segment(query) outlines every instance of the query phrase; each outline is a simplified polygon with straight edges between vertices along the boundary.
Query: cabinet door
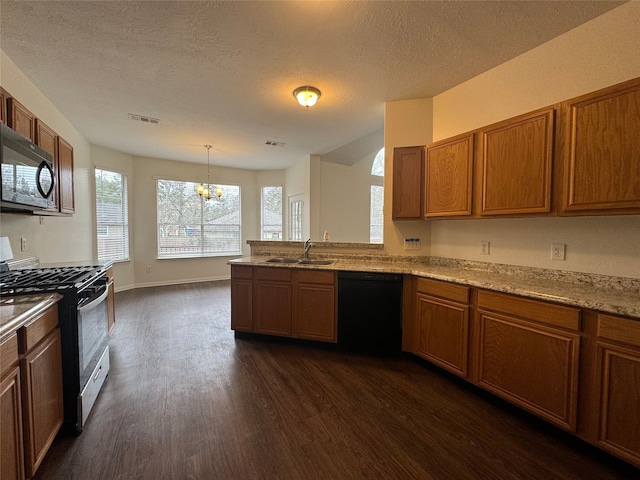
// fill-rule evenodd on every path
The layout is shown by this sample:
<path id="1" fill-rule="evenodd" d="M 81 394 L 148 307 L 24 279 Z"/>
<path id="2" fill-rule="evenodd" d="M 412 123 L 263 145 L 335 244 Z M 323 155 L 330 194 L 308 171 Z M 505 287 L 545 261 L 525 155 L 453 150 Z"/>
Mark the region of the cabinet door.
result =
<path id="1" fill-rule="evenodd" d="M 253 283 L 251 279 L 231 279 L 231 329 L 241 331 L 253 331 L 253 326 L 252 304 L 253 300 Z"/>
<path id="2" fill-rule="evenodd" d="M 468 305 L 459 304 L 427 295 L 417 294 L 418 303 L 417 310 L 419 335 L 418 339 L 417 354 L 451 372 L 466 378 L 468 370 L 468 351 L 469 309 Z"/>
<path id="3" fill-rule="evenodd" d="M 0 87 L 0 122 L 6 125 L 7 123 L 7 117 L 6 104 L 8 96 L 7 92 L 5 90 Z"/>
<path id="4" fill-rule="evenodd" d="M 599 433 L 597 442 L 599 446 L 635 464 L 640 466 L 640 349 L 627 348 L 598 341 L 598 347 L 600 390 L 600 418 Z"/>
<path id="5" fill-rule="evenodd" d="M 32 142 L 35 142 L 35 116 L 14 98 L 7 98 L 7 125 L 18 133 L 27 138 Z"/>
<path id="6" fill-rule="evenodd" d="M 423 215 L 423 189 L 424 147 L 420 146 L 413 147 L 400 147 L 394 149 L 393 162 L 392 220 L 413 219 L 422 219 Z"/>
<path id="7" fill-rule="evenodd" d="M 58 178 L 59 210 L 63 213 L 74 213 L 75 209 L 74 196 L 74 170 L 73 147 L 58 135 Z"/>
<path id="8" fill-rule="evenodd" d="M 256 267 L 255 272 L 255 302 L 254 306 L 255 330 L 258 333 L 292 337 L 292 293 L 291 270 L 287 268 L 266 268 Z"/>
<path id="9" fill-rule="evenodd" d="M 57 327 L 37 346 L 26 354 L 21 360 L 21 368 L 24 404 L 25 450 L 25 458 L 26 474 L 28 478 L 32 477 L 39 466 L 62 424 L 63 418 L 62 373 L 60 332 Z"/>
<path id="10" fill-rule="evenodd" d="M 580 334 L 547 328 L 518 319 L 480 310 L 478 314 L 479 328 L 478 363 L 479 378 L 478 385 L 530 411 L 555 424 L 570 431 L 576 431 L 576 420 L 578 385 L 578 367 L 580 340 Z"/>
<path id="11" fill-rule="evenodd" d="M 35 126 L 35 144 L 37 145 L 51 155 L 53 160 L 53 165 L 54 175 L 56 178 L 56 187 L 53 191 L 54 206 L 51 210 L 56 212 L 59 211 L 58 198 L 59 169 L 58 165 L 57 144 L 57 134 L 45 124 L 38 119 L 36 119 Z"/>
<path id="12" fill-rule="evenodd" d="M 425 202 L 424 209 L 425 217 L 459 216 L 472 215 L 472 193 L 474 134 L 466 134 L 432 144 L 427 148 L 425 164 L 424 198 Z"/>
<path id="13" fill-rule="evenodd" d="M 253 267 L 249 266 L 245 266 L 231 265 L 231 329 L 239 331 L 253 331 Z"/>
<path id="14" fill-rule="evenodd" d="M 514 118 L 483 129 L 481 133 L 482 148 L 480 202 L 480 215 L 514 215 L 551 212 L 551 184 L 553 149 L 554 115 L 555 110 L 551 108 Z"/>
<path id="15" fill-rule="evenodd" d="M 601 447 L 636 465 L 640 465 L 640 321 L 603 314 L 598 314 L 597 353 L 598 362 L 596 375 L 599 393 L 599 423 L 597 443 Z"/>
<path id="16" fill-rule="evenodd" d="M 299 338 L 329 342 L 337 342 L 335 272 L 322 272 L 299 270 L 297 274 L 297 279 L 295 291 L 295 304 L 294 308 L 296 325 L 296 336 Z"/>
<path id="17" fill-rule="evenodd" d="M 609 211 L 632 209 L 635 213 L 640 210 L 640 79 L 577 98 L 567 102 L 565 169 L 566 173 L 564 211 L 600 211 L 604 213 L 616 213 Z"/>
<path id="18" fill-rule="evenodd" d="M 22 434 L 22 418 L 20 384 L 20 367 L 14 367 L 0 383 L 0 442 L 2 459 L 0 463 L 0 478 L 8 480 L 21 480 L 25 479 L 24 472 L 23 439 Z"/>

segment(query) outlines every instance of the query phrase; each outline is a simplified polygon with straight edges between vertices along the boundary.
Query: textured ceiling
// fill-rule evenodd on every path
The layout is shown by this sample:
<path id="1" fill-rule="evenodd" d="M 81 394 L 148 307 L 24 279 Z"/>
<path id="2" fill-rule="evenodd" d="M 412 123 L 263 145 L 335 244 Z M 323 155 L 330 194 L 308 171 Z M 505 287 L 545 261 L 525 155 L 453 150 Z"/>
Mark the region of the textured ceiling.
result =
<path id="1" fill-rule="evenodd" d="M 86 1 L 0 1 L 0 47 L 91 143 L 142 156 L 207 163 L 204 144 L 213 144 L 212 164 L 263 170 L 285 168 L 314 153 L 339 161 L 341 146 L 347 156 L 358 157 L 354 149 L 368 142 L 359 139 L 380 138 L 385 101 L 430 97 L 533 48 L 613 8 L 622 2 L 596 1 L 446 1 L 390 2 L 368 1 L 236 1 L 222 2 Z M 295 87 L 308 84 L 318 87 L 323 93 L 316 106 L 308 109 L 298 106 L 291 94 Z M 127 113 L 159 118 L 158 126 L 129 121 Z M 287 144 L 283 147 L 265 146 L 267 139 Z"/>

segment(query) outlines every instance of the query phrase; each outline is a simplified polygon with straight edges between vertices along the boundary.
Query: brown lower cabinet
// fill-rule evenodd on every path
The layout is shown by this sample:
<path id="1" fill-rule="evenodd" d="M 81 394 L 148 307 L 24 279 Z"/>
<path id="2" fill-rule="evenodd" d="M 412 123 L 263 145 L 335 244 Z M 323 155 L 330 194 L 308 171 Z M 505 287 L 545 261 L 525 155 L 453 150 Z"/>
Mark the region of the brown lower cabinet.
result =
<path id="1" fill-rule="evenodd" d="M 432 280 L 420 278 L 417 282 L 417 324 L 418 332 L 417 339 L 416 354 L 459 376 L 466 378 L 468 370 L 469 314 L 469 288 Z"/>
<path id="2" fill-rule="evenodd" d="M 233 265 L 231 268 L 231 326 L 232 330 L 249 332 L 253 331 L 253 267 L 249 266 L 239 266 Z"/>
<path id="3" fill-rule="evenodd" d="M 20 369 L 18 365 L 18 348 L 17 335 L 15 333 L 0 344 L 0 445 L 1 449 L 0 478 L 4 480 L 24 480 L 24 468 L 22 411 L 21 398 Z"/>
<path id="4" fill-rule="evenodd" d="M 403 329 L 405 336 L 403 344 L 405 350 L 433 363 L 581 438 L 635 465 L 640 467 L 640 320 L 613 316 L 563 305 L 429 279 L 408 277 L 413 304 L 405 304 Z"/>
<path id="5" fill-rule="evenodd" d="M 2 450 L 2 462 L 0 462 L 0 478 L 24 480 L 34 475 L 60 428 L 63 421 L 62 369 L 60 332 L 58 326 L 58 305 L 53 305 L 35 317 L 0 344 L 0 416 L 0 443 Z"/>
<path id="6" fill-rule="evenodd" d="M 598 396 L 598 423 L 597 444 L 602 448 L 636 465 L 640 465 L 640 321 L 607 315 L 598 315 L 597 342 L 597 362 L 596 373 Z"/>
<path id="7" fill-rule="evenodd" d="M 293 332 L 292 327 L 292 273 L 290 269 L 284 269 L 264 267 L 256 267 L 254 271 L 255 277 L 254 289 L 255 293 L 254 313 L 255 317 L 255 333 L 292 337 Z"/>
<path id="8" fill-rule="evenodd" d="M 24 408 L 23 415 L 24 421 L 25 461 L 26 473 L 28 478 L 34 475 L 60 428 L 63 421 L 61 345 L 59 328 L 55 328 L 32 350 L 27 352 L 21 360 L 21 368 L 24 398 Z"/>
<path id="9" fill-rule="evenodd" d="M 248 332 L 294 338 L 331 342 L 337 342 L 336 303 L 336 274 L 332 271 L 232 265 L 231 270 L 231 328 L 238 332 Z"/>
<path id="10" fill-rule="evenodd" d="M 580 309 L 540 302 L 488 291 L 480 290 L 477 295 L 476 334 L 477 355 L 475 380 L 478 385 L 543 418 L 571 432 L 575 432 L 577 423 L 578 373 L 580 345 Z"/>
<path id="11" fill-rule="evenodd" d="M 328 271 L 296 270 L 294 286 L 294 330 L 298 338 L 329 342 L 337 342 L 336 301 L 336 272 Z"/>

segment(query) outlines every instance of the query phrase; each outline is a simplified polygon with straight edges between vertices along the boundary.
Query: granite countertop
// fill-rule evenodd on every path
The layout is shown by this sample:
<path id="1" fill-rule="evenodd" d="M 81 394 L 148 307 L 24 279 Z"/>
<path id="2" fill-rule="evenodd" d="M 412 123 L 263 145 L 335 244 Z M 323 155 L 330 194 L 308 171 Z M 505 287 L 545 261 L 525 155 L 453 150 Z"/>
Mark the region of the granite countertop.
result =
<path id="1" fill-rule="evenodd" d="M 3 297 L 0 301 L 0 342 L 17 330 L 28 323 L 35 317 L 59 301 L 63 297 L 59 294 L 53 292 L 48 294 L 26 295 L 7 297 Z"/>
<path id="2" fill-rule="evenodd" d="M 517 295 L 534 299 L 554 302 L 572 306 L 640 319 L 640 279 L 635 279 L 533 268 L 436 258 L 428 258 L 421 261 L 370 256 L 358 258 L 339 258 L 332 265 L 324 266 L 293 264 L 279 264 L 265 263 L 271 256 L 255 256 L 229 260 L 230 265 L 266 266 L 276 268 L 309 268 L 321 270 L 378 272 L 407 274 Z"/>

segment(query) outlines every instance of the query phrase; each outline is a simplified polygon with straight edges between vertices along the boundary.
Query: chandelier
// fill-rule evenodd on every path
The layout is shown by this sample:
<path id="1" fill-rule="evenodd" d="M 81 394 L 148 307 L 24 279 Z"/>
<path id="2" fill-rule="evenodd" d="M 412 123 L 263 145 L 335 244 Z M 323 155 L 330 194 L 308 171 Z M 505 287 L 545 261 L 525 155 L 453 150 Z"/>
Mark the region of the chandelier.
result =
<path id="1" fill-rule="evenodd" d="M 213 190 L 211 189 L 210 180 L 210 150 L 212 147 L 212 145 L 203 145 L 207 150 L 207 182 L 206 186 L 201 183 L 195 187 L 196 193 L 207 200 L 211 198 L 213 192 L 219 199 L 222 196 L 223 190 L 220 186 L 214 186 Z"/>

